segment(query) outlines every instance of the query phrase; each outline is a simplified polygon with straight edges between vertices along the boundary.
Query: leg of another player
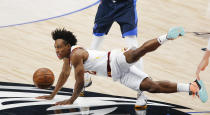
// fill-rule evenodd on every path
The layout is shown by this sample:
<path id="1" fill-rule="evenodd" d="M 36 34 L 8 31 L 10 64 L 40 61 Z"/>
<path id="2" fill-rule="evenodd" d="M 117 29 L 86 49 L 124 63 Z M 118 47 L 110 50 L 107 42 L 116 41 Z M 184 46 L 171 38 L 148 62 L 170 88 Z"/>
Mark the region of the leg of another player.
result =
<path id="1" fill-rule="evenodd" d="M 133 36 L 125 36 L 125 39 L 124 37 L 126 45 L 128 48 L 129 49 L 136 48 L 134 49 L 138 48 L 138 43 L 136 35 L 131 35 Z"/>
<path id="2" fill-rule="evenodd" d="M 138 44 L 137 37 L 136 35 L 131 35 L 133 36 L 125 36 L 125 39 L 124 37 L 126 45 L 128 48 L 129 49 L 134 49 L 138 48 Z M 140 60 L 138 60 L 135 64 L 136 67 L 143 71 L 143 60 L 141 57 Z"/>
<path id="3" fill-rule="evenodd" d="M 104 35 L 102 36 L 96 36 L 94 35 L 91 45 L 90 49 L 94 50 L 98 50 L 100 47 L 100 46 L 104 39 Z"/>
<path id="4" fill-rule="evenodd" d="M 100 45 L 103 41 L 104 40 L 104 36 L 95 36 L 94 34 L 94 37 L 92 41 L 90 49 L 95 50 L 99 49 Z M 92 83 L 91 76 L 89 73 L 85 73 L 84 75 L 84 79 L 85 83 L 84 81 L 85 84 L 84 85 L 85 87 L 89 87 Z"/>

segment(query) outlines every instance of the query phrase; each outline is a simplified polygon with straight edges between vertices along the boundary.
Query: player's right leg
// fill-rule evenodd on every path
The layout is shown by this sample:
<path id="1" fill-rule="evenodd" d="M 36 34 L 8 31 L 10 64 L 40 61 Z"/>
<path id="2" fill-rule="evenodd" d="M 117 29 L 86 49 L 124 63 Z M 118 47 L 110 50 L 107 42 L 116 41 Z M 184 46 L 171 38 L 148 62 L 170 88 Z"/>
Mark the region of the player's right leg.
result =
<path id="1" fill-rule="evenodd" d="M 140 47 L 134 50 L 132 50 L 132 49 L 125 52 L 124 54 L 126 58 L 127 63 L 133 63 L 137 61 L 143 56 L 147 53 L 150 52 L 154 51 L 155 50 L 162 44 L 166 41 L 168 40 L 172 40 L 184 35 L 184 31 L 182 27 L 173 27 L 175 28 L 171 28 L 168 32 L 167 35 L 164 35 L 157 38 L 158 39 L 153 39 L 146 42 Z"/>

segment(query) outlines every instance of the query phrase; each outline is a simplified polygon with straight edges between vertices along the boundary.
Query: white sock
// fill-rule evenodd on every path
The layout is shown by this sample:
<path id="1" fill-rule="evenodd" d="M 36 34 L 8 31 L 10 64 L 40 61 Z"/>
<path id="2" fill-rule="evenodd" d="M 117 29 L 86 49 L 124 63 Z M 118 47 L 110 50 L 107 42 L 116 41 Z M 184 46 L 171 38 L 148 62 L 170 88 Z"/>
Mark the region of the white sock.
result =
<path id="1" fill-rule="evenodd" d="M 95 36 L 94 34 L 94 37 L 92 41 L 90 49 L 95 50 L 99 49 L 100 44 L 103 42 L 104 38 L 104 36 Z M 92 76 L 88 73 L 87 73 L 83 76 L 85 76 L 85 79 L 90 79 L 91 77 Z M 90 82 L 85 82 L 85 86 L 86 85 Z"/>
<path id="2" fill-rule="evenodd" d="M 177 84 L 177 92 L 189 92 L 190 90 L 190 84 L 178 83 Z"/>
<path id="3" fill-rule="evenodd" d="M 124 40 L 125 38 L 126 47 L 127 45 L 128 49 L 133 48 L 137 48 L 138 47 L 138 43 L 137 38 L 136 36 L 125 36 Z"/>
<path id="4" fill-rule="evenodd" d="M 124 37 L 126 44 L 126 46 L 129 48 L 127 49 L 136 48 L 134 49 L 138 48 L 138 43 L 137 38 L 134 34 L 134 36 L 125 36 L 125 39 Z M 134 65 L 139 69 L 143 71 L 143 59 L 142 58 L 138 60 Z"/>
<path id="5" fill-rule="evenodd" d="M 167 34 L 161 36 L 160 35 L 157 39 L 160 44 L 162 44 L 168 40 L 167 38 Z"/>
<path id="6" fill-rule="evenodd" d="M 92 41 L 90 49 L 96 50 L 99 49 L 100 44 L 101 44 L 104 39 L 104 36 L 94 36 L 93 40 Z"/>

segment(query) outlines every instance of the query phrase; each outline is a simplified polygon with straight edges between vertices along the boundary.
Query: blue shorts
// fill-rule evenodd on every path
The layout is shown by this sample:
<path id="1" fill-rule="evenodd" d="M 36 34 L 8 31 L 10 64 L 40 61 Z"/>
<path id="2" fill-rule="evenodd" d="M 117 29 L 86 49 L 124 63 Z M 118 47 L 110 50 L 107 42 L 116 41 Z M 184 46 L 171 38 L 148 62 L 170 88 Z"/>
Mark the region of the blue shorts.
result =
<path id="1" fill-rule="evenodd" d="M 97 36 L 102 36 L 108 33 L 114 21 L 116 21 L 120 26 L 121 32 L 123 37 L 127 36 L 136 35 L 137 35 L 137 23 L 138 21 L 136 9 L 136 0 L 101 0 L 101 2 L 98 8 L 98 10 L 96 14 L 95 20 L 94 24 L 95 23 L 93 30 L 93 34 Z"/>

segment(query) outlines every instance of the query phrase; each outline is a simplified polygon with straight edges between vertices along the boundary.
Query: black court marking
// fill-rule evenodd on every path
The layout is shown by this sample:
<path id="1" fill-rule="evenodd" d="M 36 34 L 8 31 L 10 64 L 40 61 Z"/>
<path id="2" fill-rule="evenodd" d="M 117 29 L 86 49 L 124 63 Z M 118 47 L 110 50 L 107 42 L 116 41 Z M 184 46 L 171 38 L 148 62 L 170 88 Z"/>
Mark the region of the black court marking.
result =
<path id="1" fill-rule="evenodd" d="M 185 33 L 190 33 L 197 37 L 205 38 L 207 38 L 205 39 L 210 38 L 210 32 L 187 32 Z"/>
<path id="2" fill-rule="evenodd" d="M 204 39 L 209 39 L 210 37 L 210 32 L 187 32 L 185 33 L 190 33 L 197 37 L 206 38 Z M 207 51 L 207 48 L 201 48 L 202 51 Z"/>
<path id="3" fill-rule="evenodd" d="M 38 96 L 34 94 L 44 95 L 50 93 L 49 91 L 52 91 L 54 87 L 45 91 L 36 91 L 40 89 L 35 89 L 33 85 L 26 84 L 12 83 L 0 82 L 0 94 L 0 115 L 33 115 L 60 114 L 58 115 L 67 114 L 81 114 L 85 112 L 85 113 L 89 115 L 108 114 L 118 114 L 141 115 L 188 115 L 191 113 L 187 113 L 177 110 L 178 109 L 182 109 L 191 110 L 190 108 L 179 105 L 156 101 L 152 100 L 148 100 L 148 108 L 145 110 L 140 111 L 136 111 L 134 108 L 135 101 L 136 99 L 135 98 L 111 95 L 92 92 L 86 91 L 85 93 L 85 97 L 82 98 L 85 99 L 91 99 L 87 102 L 91 104 L 94 103 L 90 100 L 96 99 L 95 101 L 101 104 L 94 106 L 90 105 L 92 106 L 71 107 L 62 109 L 46 110 L 54 105 L 53 104 L 53 103 L 48 104 L 44 99 L 43 101 L 37 100 L 33 100 L 32 97 Z M 61 89 L 62 93 L 59 93 L 59 95 L 69 97 L 67 96 L 71 96 L 73 90 L 69 88 L 63 88 Z M 108 105 L 104 104 L 105 103 L 107 103 L 108 101 Z M 6 88 L 4 87 L 7 86 Z"/>
<path id="4" fill-rule="evenodd" d="M 208 49 L 206 48 L 201 48 L 202 51 L 206 51 Z"/>
<path id="5" fill-rule="evenodd" d="M 4 99 L 13 98 L 23 98 L 21 97 L 0 97 L 0 99 Z"/>
<path id="6" fill-rule="evenodd" d="M 34 102 L 38 102 L 36 101 L 6 101 L 8 102 L 3 102 L 2 105 L 6 105 L 13 104 L 21 103 Z"/>

